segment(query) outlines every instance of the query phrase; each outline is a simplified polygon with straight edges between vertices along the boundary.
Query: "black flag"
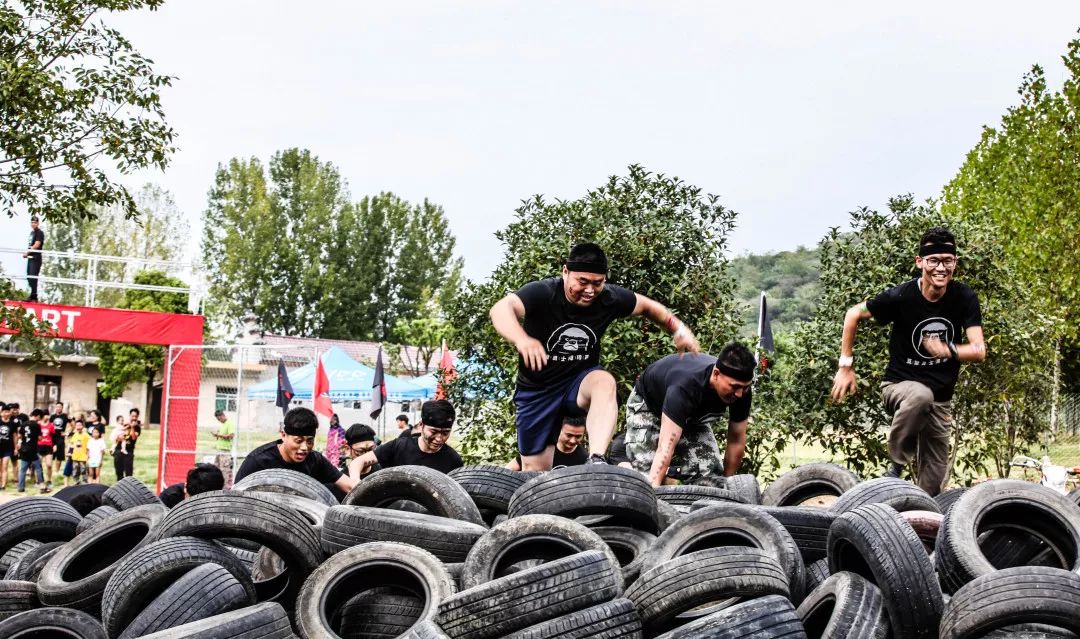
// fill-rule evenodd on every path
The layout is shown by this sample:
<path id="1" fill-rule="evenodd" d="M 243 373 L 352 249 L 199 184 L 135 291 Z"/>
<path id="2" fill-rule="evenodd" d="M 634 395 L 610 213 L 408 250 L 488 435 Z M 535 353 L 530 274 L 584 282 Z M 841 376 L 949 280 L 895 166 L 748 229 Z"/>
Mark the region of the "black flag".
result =
<path id="1" fill-rule="evenodd" d="M 287 412 L 294 396 L 294 392 L 290 381 L 282 358 L 279 358 L 277 374 L 277 387 L 276 406 L 281 407 L 283 415 Z"/>
<path id="2" fill-rule="evenodd" d="M 760 301 L 759 328 L 759 349 L 769 352 L 774 352 L 775 348 L 771 326 L 767 311 L 766 293 L 762 291 Z"/>
<path id="3" fill-rule="evenodd" d="M 382 349 L 380 345 L 377 357 L 372 388 L 372 395 L 370 415 L 371 419 L 376 419 L 382 411 L 386 401 L 387 394 L 384 376 L 384 371 L 382 353 Z"/>

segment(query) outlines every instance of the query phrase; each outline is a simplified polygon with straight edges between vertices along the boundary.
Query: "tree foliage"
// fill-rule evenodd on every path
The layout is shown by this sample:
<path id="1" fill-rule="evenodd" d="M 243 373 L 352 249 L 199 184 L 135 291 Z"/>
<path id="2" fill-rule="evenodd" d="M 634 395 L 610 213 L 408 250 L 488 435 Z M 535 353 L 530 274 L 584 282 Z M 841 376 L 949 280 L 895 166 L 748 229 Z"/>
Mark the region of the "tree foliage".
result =
<path id="1" fill-rule="evenodd" d="M 768 312 L 774 334 L 793 330 L 797 324 L 810 318 L 816 307 L 820 291 L 817 251 L 799 246 L 796 250 L 761 254 L 750 254 L 731 259 L 731 272 L 737 284 L 736 298 L 743 309 L 740 333 L 745 336 L 756 335 L 758 322 L 760 293 L 765 290 L 768 301 Z"/>
<path id="2" fill-rule="evenodd" d="M 442 208 L 428 201 L 415 206 L 389 192 L 351 201 L 345 181 L 333 164 L 321 161 L 308 150 L 289 149 L 273 155 L 267 171 L 258 159 L 235 159 L 218 168 L 204 219 L 202 254 L 209 284 L 208 315 L 219 324 L 231 324 L 248 312 L 254 312 L 264 330 L 286 334 L 341 339 L 390 339 L 398 321 L 416 318 L 422 313 L 423 291 L 434 291 L 436 297 L 452 297 L 460 278 L 461 261 L 452 257 L 455 243 Z"/>
<path id="3" fill-rule="evenodd" d="M 47 229 L 47 243 L 50 250 L 155 260 L 184 261 L 189 231 L 188 222 L 179 210 L 169 192 L 153 184 L 146 184 L 135 195 L 138 217 L 130 218 L 125 209 L 116 205 L 97 209 L 93 217 L 73 220 L 69 223 L 53 224 Z M 106 282 L 133 282 L 136 275 L 145 269 L 145 265 L 108 262 L 100 262 L 94 265 L 96 280 Z M 46 268 L 49 276 L 85 279 L 91 266 L 87 259 L 66 258 L 50 258 Z M 54 303 L 81 305 L 85 303 L 86 286 L 70 284 L 54 284 L 45 289 L 45 298 Z M 125 299 L 121 289 L 103 287 L 95 292 L 95 306 L 116 307 Z"/>
<path id="4" fill-rule="evenodd" d="M 129 215 L 137 215 L 136 201 L 115 178 L 115 171 L 122 173 L 145 167 L 164 168 L 173 149 L 174 132 L 166 125 L 158 91 L 170 84 L 171 77 L 153 72 L 152 61 L 139 54 L 122 34 L 99 18 L 105 12 L 159 7 L 162 0 L 3 0 L 0 4 L 0 204 L 10 216 L 19 208 L 55 221 L 91 215 L 94 207 L 118 205 Z"/>
<path id="5" fill-rule="evenodd" d="M 788 439 L 818 444 L 857 472 L 869 475 L 880 471 L 887 458 L 885 431 L 890 421 L 883 408 L 879 388 L 888 359 L 889 326 L 878 326 L 872 321 L 861 322 L 854 351 L 859 391 L 840 404 L 827 400 L 837 362 L 843 316 L 847 308 L 915 276 L 914 259 L 921 234 L 932 225 L 948 224 L 957 236 L 960 262 L 955 277 L 973 288 L 979 296 L 988 351 L 987 361 L 963 366 L 953 400 L 953 451 L 957 456 L 954 474 L 961 479 L 1008 472 L 1007 461 L 1037 439 L 1045 424 L 1054 335 L 1061 323 L 1027 303 L 1030 293 L 1008 266 L 994 229 L 990 225 L 944 217 L 933 204 L 917 205 L 909 195 L 892 199 L 887 213 L 862 208 L 852 213 L 850 234 L 834 228 L 818 245 L 821 268 L 821 300 L 811 320 L 799 326 L 776 360 L 783 363 L 761 384 L 753 430 L 767 435 L 757 456 L 774 458 Z M 762 469 L 765 475 L 776 466 L 772 461 Z"/>
<path id="6" fill-rule="evenodd" d="M 1080 38 L 1070 42 L 1063 60 L 1068 75 L 1060 92 L 1049 89 L 1044 70 L 1036 65 L 1024 77 L 1019 88 L 1020 104 L 1008 109 L 997 128 L 986 127 L 978 144 L 970 151 L 963 166 L 944 192 L 942 208 L 947 214 L 988 221 L 996 229 L 1013 273 L 1024 280 L 1029 289 L 1029 305 L 1038 304 L 1064 319 L 1065 338 L 1074 346 L 1080 345 L 1080 197 L 1080 63 Z"/>
<path id="7" fill-rule="evenodd" d="M 121 396 L 128 385 L 132 383 L 152 384 L 154 377 L 163 370 L 166 347 L 123 343 L 99 342 L 94 344 L 94 350 L 99 359 L 99 368 L 102 372 L 103 382 L 100 391 L 103 397 L 114 398 Z M 170 313 L 188 313 L 188 295 L 180 293 L 140 290 L 126 290 L 119 308 Z M 160 271 L 143 271 L 135 276 L 134 283 L 139 284 L 161 286 L 184 287 L 185 283 Z"/>
<path id="8" fill-rule="evenodd" d="M 597 242 L 608 253 L 611 281 L 658 300 L 680 316 L 695 330 L 704 351 L 716 351 L 735 334 L 737 316 L 733 295 L 734 286 L 725 252 L 736 214 L 720 204 L 719 198 L 673 177 L 652 173 L 633 165 L 626 176 L 614 176 L 578 200 L 549 202 L 541 194 L 521 203 L 514 222 L 495 234 L 505 249 L 504 258 L 486 283 L 470 283 L 448 311 L 448 318 L 454 329 L 453 342 L 465 364 L 449 391 L 466 428 L 462 452 L 469 461 L 509 459 L 515 447 L 512 393 L 517 365 L 517 351 L 494 332 L 487 312 L 498 299 L 528 282 L 557 275 L 571 246 L 582 241 Z M 635 377 L 651 362 L 674 351 L 668 333 L 643 318 L 614 322 L 607 330 L 600 363 L 615 376 L 624 400 Z"/>

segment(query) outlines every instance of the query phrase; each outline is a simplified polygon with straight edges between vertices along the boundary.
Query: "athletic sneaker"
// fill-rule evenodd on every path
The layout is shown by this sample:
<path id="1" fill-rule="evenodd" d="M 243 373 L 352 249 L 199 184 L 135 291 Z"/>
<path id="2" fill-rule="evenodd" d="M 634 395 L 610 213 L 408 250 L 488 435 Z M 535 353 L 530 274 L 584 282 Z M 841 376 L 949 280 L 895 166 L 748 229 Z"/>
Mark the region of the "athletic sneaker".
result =
<path id="1" fill-rule="evenodd" d="M 608 465 L 608 463 L 602 455 L 598 454 L 591 454 L 587 460 L 585 465 L 599 464 Z"/>
<path id="2" fill-rule="evenodd" d="M 900 478 L 902 472 L 904 468 L 904 465 L 899 463 L 891 462 L 889 468 L 880 476 L 883 478 Z"/>

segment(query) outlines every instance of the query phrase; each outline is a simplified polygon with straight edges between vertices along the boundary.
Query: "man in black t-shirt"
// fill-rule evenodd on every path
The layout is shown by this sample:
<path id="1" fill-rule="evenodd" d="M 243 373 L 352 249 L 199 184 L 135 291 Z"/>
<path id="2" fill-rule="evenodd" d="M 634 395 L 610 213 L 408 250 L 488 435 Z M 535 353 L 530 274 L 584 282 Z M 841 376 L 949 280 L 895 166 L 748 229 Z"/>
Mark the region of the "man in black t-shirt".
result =
<path id="1" fill-rule="evenodd" d="M 699 351 L 693 332 L 660 303 L 616 285 L 607 284 L 608 262 L 603 250 L 598 245 L 586 243 L 573 247 L 559 277 L 530 283 L 503 298 L 492 307 L 490 315 L 494 328 L 519 351 L 519 364 L 515 395 L 518 447 L 525 470 L 549 470 L 552 466 L 555 444 L 564 415 L 585 415 L 589 442 L 589 463 L 603 463 L 617 421 L 618 409 L 614 376 L 599 367 L 600 342 L 608 326 L 618 318 L 645 315 L 670 332 L 679 351 Z"/>
<path id="2" fill-rule="evenodd" d="M 22 256 L 27 259 L 27 277 L 30 293 L 27 299 L 29 301 L 38 301 L 38 277 L 40 273 L 42 262 L 42 256 L 40 252 L 44 247 L 44 233 L 39 227 L 39 220 L 36 215 L 31 218 L 31 225 L 32 229 L 28 241 L 28 249 Z"/>
<path id="3" fill-rule="evenodd" d="M 11 464 L 13 475 L 17 472 L 13 463 L 14 449 L 14 441 L 18 424 L 12 418 L 12 404 L 0 404 L 0 490 L 6 490 L 8 479 L 8 468 Z"/>
<path id="4" fill-rule="evenodd" d="M 247 455 L 236 474 L 235 481 L 239 482 L 246 476 L 261 470 L 270 469 L 288 469 L 305 474 L 324 484 L 333 484 L 347 494 L 354 486 L 355 482 L 336 468 L 320 453 L 314 450 L 315 437 L 318 426 L 318 419 L 312 410 L 302 407 L 297 407 L 289 410 L 284 417 L 279 439 L 260 446 Z"/>
<path id="5" fill-rule="evenodd" d="M 649 365 L 636 382 L 626 406 L 625 451 L 633 468 L 647 474 L 652 485 L 660 486 L 670 477 L 683 480 L 735 474 L 741 464 L 745 450 L 746 434 L 752 399 L 750 388 L 755 368 L 754 356 L 746 346 L 736 343 L 724 346 L 718 358 L 702 353 L 667 356 Z M 729 416 L 725 451 L 722 457 L 711 425 L 725 413 Z"/>
<path id="6" fill-rule="evenodd" d="M 350 465 L 350 475 L 365 474 L 370 467 L 377 463 L 383 468 L 408 465 L 424 466 L 446 473 L 464 465 L 460 455 L 446 443 L 451 433 L 456 414 L 452 404 L 446 400 L 432 400 L 424 403 L 421 408 L 420 433 L 417 437 L 397 437 L 377 447 L 374 451 L 366 453 L 353 460 Z"/>
<path id="7" fill-rule="evenodd" d="M 49 492 L 49 488 L 45 484 L 41 462 L 38 451 L 38 440 L 42 434 L 39 421 L 46 417 L 45 411 L 35 408 L 31 413 L 29 420 L 19 422 L 16 431 L 16 438 L 15 445 L 18 451 L 19 459 L 18 493 L 25 492 L 25 481 L 27 471 L 32 469 L 36 476 L 38 486 L 43 494 Z"/>
<path id="8" fill-rule="evenodd" d="M 413 426 L 409 425 L 408 416 L 404 414 L 399 414 L 396 419 L 396 425 L 399 430 L 399 434 L 398 437 L 412 437 L 420 434 L 420 428 L 419 424 Z"/>
<path id="9" fill-rule="evenodd" d="M 188 471 L 185 482 L 174 484 L 162 491 L 159 497 L 166 507 L 172 508 L 189 497 L 206 492 L 222 490 L 225 484 L 225 479 L 222 471 L 217 465 L 206 463 L 198 463 Z"/>
<path id="10" fill-rule="evenodd" d="M 951 423 L 951 401 L 961 362 L 984 361 L 986 353 L 978 298 L 972 289 L 952 279 L 957 264 L 955 236 L 947 229 L 935 226 L 923 235 L 915 261 L 921 276 L 884 291 L 872 299 L 849 309 L 845 316 L 839 364 L 830 396 L 837 402 L 857 389 L 853 367 L 853 345 L 859 321 L 872 317 L 880 323 L 893 325 L 889 343 L 890 361 L 885 372 L 882 390 L 885 408 L 893 417 L 889 437 L 889 453 L 892 463 L 885 476 L 899 477 L 904 466 L 913 460 L 918 462 L 918 485 L 931 495 L 938 495 L 949 476 L 949 443 Z M 968 344 L 962 344 L 961 329 L 966 333 Z"/>
<path id="11" fill-rule="evenodd" d="M 64 406 L 62 402 L 57 402 L 54 407 L 54 412 L 49 418 L 54 426 L 53 441 L 54 447 L 52 476 L 60 476 L 66 457 L 66 429 L 69 419 L 67 415 L 64 411 Z M 64 485 L 67 487 L 68 477 L 64 475 Z"/>
<path id="12" fill-rule="evenodd" d="M 587 464 L 588 455 L 581 443 L 585 435 L 585 419 L 580 416 L 565 416 L 553 453 L 553 469 Z M 508 470 L 521 471 L 521 457 L 519 455 L 505 465 Z"/>

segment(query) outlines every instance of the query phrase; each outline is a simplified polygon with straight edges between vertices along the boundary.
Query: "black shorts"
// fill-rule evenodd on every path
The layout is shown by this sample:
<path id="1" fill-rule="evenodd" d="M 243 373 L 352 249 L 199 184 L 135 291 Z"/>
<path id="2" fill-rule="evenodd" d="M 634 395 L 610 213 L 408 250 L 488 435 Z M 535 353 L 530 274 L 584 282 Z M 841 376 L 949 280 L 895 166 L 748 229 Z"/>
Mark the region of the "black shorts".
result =
<path id="1" fill-rule="evenodd" d="M 58 461 L 62 462 L 65 461 L 65 451 L 63 447 L 58 446 L 54 455 L 54 461 Z"/>
<path id="2" fill-rule="evenodd" d="M 39 457 L 43 457 L 49 455 L 53 455 L 53 447 L 48 447 L 38 446 L 38 453 Z"/>

